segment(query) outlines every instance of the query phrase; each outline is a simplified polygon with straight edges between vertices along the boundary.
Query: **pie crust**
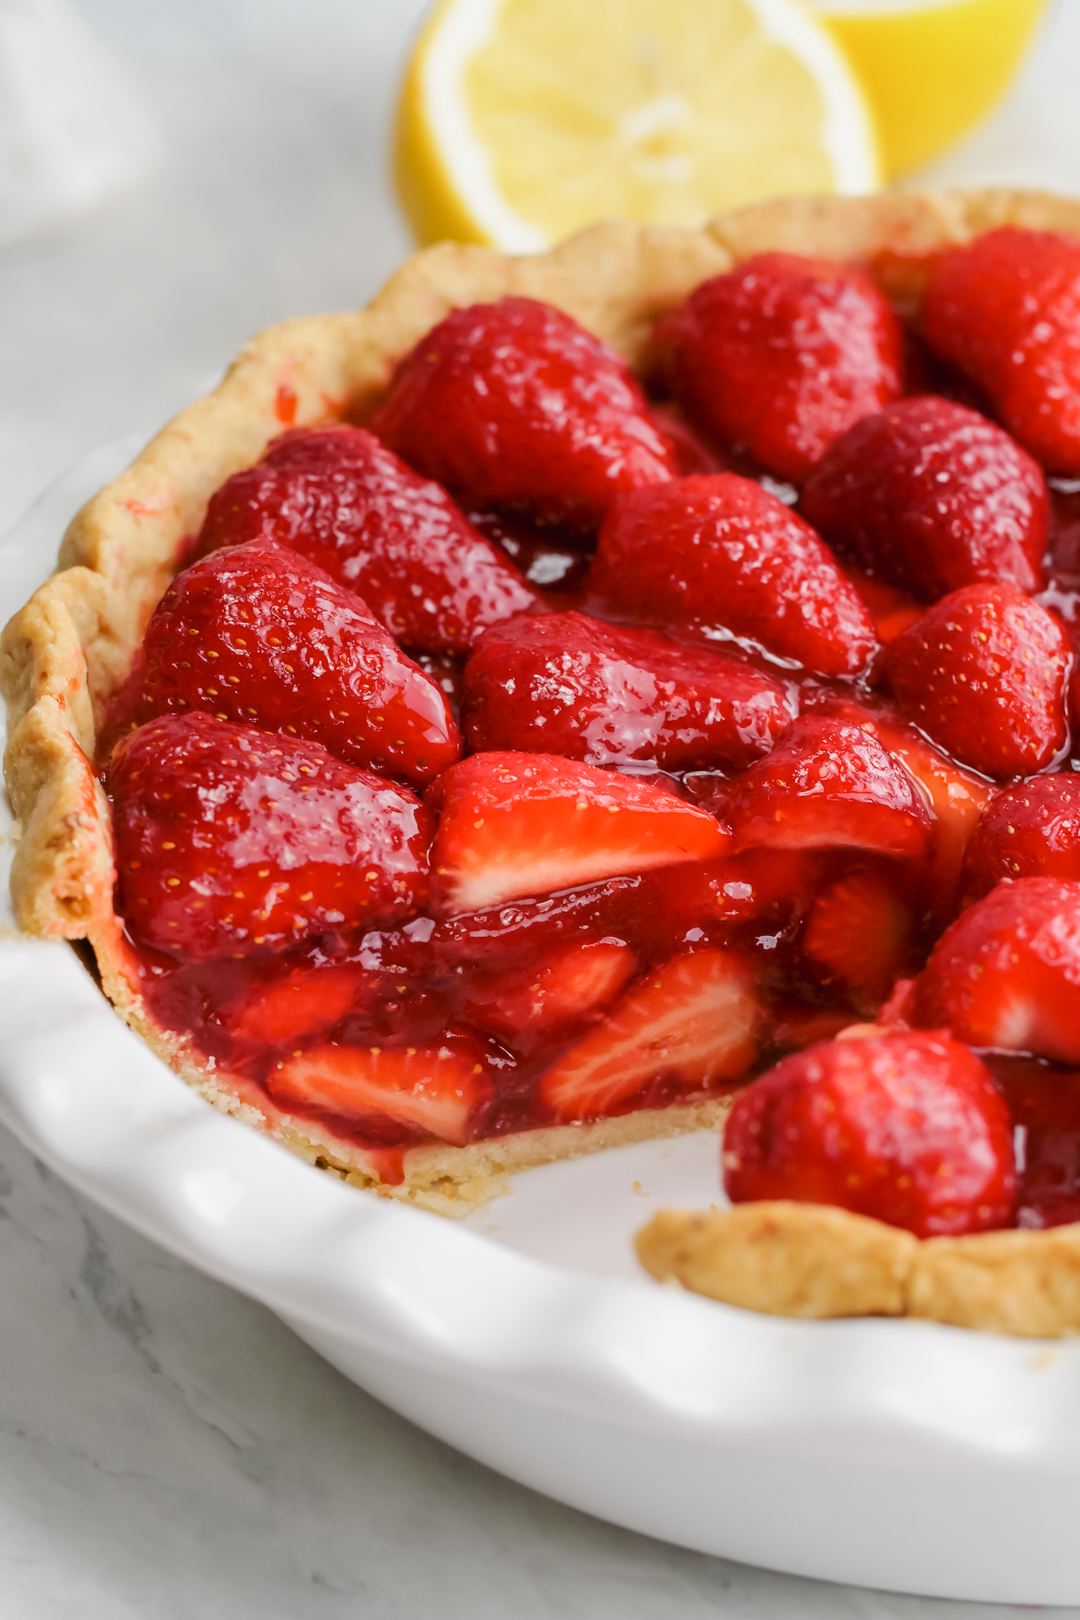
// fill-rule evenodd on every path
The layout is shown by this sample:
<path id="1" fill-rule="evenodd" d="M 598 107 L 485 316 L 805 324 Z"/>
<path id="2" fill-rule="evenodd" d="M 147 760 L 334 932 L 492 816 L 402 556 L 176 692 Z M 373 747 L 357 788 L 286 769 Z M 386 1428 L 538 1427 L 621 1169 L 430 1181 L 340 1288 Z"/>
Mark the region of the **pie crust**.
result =
<path id="1" fill-rule="evenodd" d="M 362 311 L 285 322 L 251 340 L 215 392 L 182 411 L 122 474 L 81 509 L 63 538 L 59 570 L 12 620 L 0 640 L 0 686 L 8 702 L 9 736 L 4 770 L 21 833 L 12 868 L 12 892 L 19 925 L 36 936 L 89 941 L 106 993 L 118 1012 L 178 1073 L 215 1105 L 263 1129 L 305 1158 L 356 1183 L 450 1215 L 501 1192 L 505 1173 L 635 1140 L 717 1126 L 728 1108 L 725 1099 L 644 1111 L 591 1123 L 536 1129 L 459 1148 L 434 1143 L 408 1150 L 403 1184 L 386 1187 L 364 1149 L 276 1108 L 256 1085 L 215 1069 L 185 1038 L 158 1028 L 143 1005 L 132 953 L 113 907 L 114 874 L 108 806 L 91 764 L 102 707 L 129 674 L 151 612 L 177 569 L 185 542 L 201 525 L 210 496 L 229 476 L 254 462 L 283 428 L 366 418 L 384 395 L 395 363 L 451 308 L 514 294 L 541 298 L 565 310 L 635 363 L 645 357 L 655 323 L 700 282 L 759 251 L 779 250 L 868 264 L 892 295 L 917 309 L 924 256 L 1004 223 L 1080 232 L 1080 203 L 1036 191 L 994 191 L 777 201 L 743 209 L 696 231 L 601 223 L 541 256 L 510 257 L 476 246 L 444 243 L 414 255 Z M 1080 1228 L 1043 1233 L 1016 1232 L 920 1245 L 887 1227 L 870 1238 L 860 1218 L 806 1206 L 744 1206 L 726 1216 L 687 1217 L 699 1243 L 722 1221 L 724 1253 L 762 1251 L 756 1218 L 782 1207 L 783 1249 L 812 1270 L 814 1253 L 867 1278 L 846 1295 L 837 1280 L 800 1294 L 791 1281 L 717 1284 L 717 1272 L 688 1270 L 681 1281 L 725 1299 L 718 1286 L 743 1291 L 737 1302 L 783 1314 L 824 1315 L 900 1310 L 1016 1332 L 1080 1330 Z M 1027 1273 L 1062 1266 L 1074 1277 L 1059 1313 L 1037 1304 Z M 678 1275 L 676 1263 L 642 1237 L 643 1257 L 654 1274 Z M 896 1259 L 913 1247 L 939 1257 L 934 1267 Z"/>

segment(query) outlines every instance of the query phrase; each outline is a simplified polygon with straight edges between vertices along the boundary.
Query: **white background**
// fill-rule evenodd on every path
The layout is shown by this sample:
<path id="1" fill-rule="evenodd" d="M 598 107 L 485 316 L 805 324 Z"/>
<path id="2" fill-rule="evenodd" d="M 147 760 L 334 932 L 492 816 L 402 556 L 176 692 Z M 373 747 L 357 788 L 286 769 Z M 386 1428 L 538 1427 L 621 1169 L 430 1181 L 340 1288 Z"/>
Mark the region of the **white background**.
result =
<path id="1" fill-rule="evenodd" d="M 592 1521 L 498 1478 L 413 1429 L 334 1374 L 267 1313 L 172 1260 L 72 1195 L 9 1138 L 0 1139 L 0 1620 L 352 1620 L 548 1620 L 697 1620 L 719 1615 L 759 1620 L 966 1620 L 1007 1611 L 843 1590 L 758 1572 L 666 1547 Z M 386 183 L 386 138 L 396 84 L 422 0 L 82 0 L 81 10 L 136 85 L 157 128 L 163 152 L 148 184 L 77 227 L 0 254 L 0 531 L 69 462 L 101 442 L 153 427 L 194 396 L 249 333 L 277 318 L 364 302 L 410 247 Z M 1080 191 L 1080 0 L 1062 0 L 1007 107 L 932 173 L 940 183 L 1026 183 Z"/>

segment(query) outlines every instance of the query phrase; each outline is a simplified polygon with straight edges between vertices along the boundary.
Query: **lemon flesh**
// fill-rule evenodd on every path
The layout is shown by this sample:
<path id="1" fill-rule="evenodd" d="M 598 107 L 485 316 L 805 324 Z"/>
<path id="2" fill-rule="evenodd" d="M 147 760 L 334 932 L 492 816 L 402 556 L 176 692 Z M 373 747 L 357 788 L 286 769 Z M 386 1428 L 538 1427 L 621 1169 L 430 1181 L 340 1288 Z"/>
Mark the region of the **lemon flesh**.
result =
<path id="1" fill-rule="evenodd" d="M 421 242 L 449 236 L 518 251 L 540 250 L 596 219 L 617 217 L 645 223 L 698 225 L 719 212 L 770 196 L 872 190 L 881 178 L 876 131 L 859 83 L 826 27 L 796 0 L 442 0 L 429 19 L 408 70 L 399 111 L 396 168 L 401 201 Z"/>
<path id="2" fill-rule="evenodd" d="M 877 116 L 887 176 L 901 175 L 929 161 L 980 120 L 1007 89 L 1046 10 L 1046 0 L 955 0 L 951 3 L 928 5 L 894 0 L 817 0 L 816 8 L 857 69 Z"/>

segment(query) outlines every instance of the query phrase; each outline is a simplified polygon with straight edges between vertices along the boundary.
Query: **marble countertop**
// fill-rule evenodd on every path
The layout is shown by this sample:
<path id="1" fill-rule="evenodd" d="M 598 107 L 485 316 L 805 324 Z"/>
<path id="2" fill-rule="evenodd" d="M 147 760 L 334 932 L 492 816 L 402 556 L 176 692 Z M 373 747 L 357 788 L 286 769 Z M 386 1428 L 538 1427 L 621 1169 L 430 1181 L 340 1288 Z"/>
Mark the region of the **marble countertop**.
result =
<path id="1" fill-rule="evenodd" d="M 182 1265 L 76 1196 L 6 1135 L 0 1141 L 0 1616 L 20 1620 L 307 1620 L 408 1620 L 433 1611 L 443 1620 L 692 1620 L 721 1614 L 747 1620 L 967 1620 L 1009 1611 L 840 1589 L 749 1569 L 675 1549 L 589 1519 L 500 1478 L 410 1426 L 341 1378 L 266 1311 Z M 79 8 L 136 84 L 160 137 L 161 156 L 147 183 L 74 228 L 0 254 L 0 531 L 7 528 L 45 482 L 94 445 L 152 427 L 197 393 L 250 332 L 285 316 L 364 301 L 409 248 L 386 181 L 386 129 L 397 79 L 419 0 L 85 0 Z M 1073 82 L 1080 53 L 1080 0 L 1062 0 L 1008 106 L 932 174 L 941 183 L 1033 183 L 1080 191 L 1080 107 Z"/>

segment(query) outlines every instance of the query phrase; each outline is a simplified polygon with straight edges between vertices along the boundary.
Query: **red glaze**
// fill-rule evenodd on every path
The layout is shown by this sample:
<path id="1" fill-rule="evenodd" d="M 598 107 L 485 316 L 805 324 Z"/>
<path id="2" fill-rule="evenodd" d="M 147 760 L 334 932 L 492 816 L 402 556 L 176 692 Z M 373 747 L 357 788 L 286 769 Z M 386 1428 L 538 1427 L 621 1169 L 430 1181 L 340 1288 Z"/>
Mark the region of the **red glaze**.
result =
<path id="1" fill-rule="evenodd" d="M 1006 227 L 983 234 L 968 244 L 942 253 L 933 266 L 923 305 L 923 330 L 930 345 L 985 390 L 1004 426 L 1051 472 L 1080 475 L 1080 240 L 1074 237 Z"/>
<path id="2" fill-rule="evenodd" d="M 854 587 L 867 609 L 879 641 L 885 646 L 912 623 L 921 616 L 922 608 L 909 594 L 886 582 L 867 574 L 851 563 L 845 563 L 843 571 Z"/>
<path id="3" fill-rule="evenodd" d="M 602 1017 L 638 968 L 637 958 L 628 943 L 614 938 L 555 948 L 514 971 L 507 971 L 505 959 L 494 966 L 489 976 L 477 975 L 472 981 L 464 1013 L 469 1022 L 521 1048 L 560 1029 Z"/>
<path id="4" fill-rule="evenodd" d="M 260 463 L 231 477 L 212 497 L 198 544 L 199 555 L 254 539 L 275 540 L 310 559 L 340 583 L 359 593 L 375 616 L 394 637 L 412 649 L 433 652 L 466 652 L 486 626 L 538 604 L 539 598 L 500 551 L 474 529 L 442 488 L 417 475 L 370 434 L 360 429 L 338 426 L 319 430 L 295 430 L 272 442 Z"/>
<path id="5" fill-rule="evenodd" d="M 911 776 L 868 731 L 830 716 L 806 714 L 792 723 L 771 754 L 750 766 L 726 803 L 725 819 L 732 828 L 734 854 L 754 847 L 776 849 L 859 848 L 897 857 L 920 858 L 927 855 L 931 841 L 931 817 Z"/>
<path id="6" fill-rule="evenodd" d="M 279 949 L 303 937 L 396 921 L 414 912 L 426 899 L 430 823 L 424 808 L 409 791 L 334 759 L 318 743 L 294 741 L 196 713 L 153 720 L 116 745 L 108 770 L 117 860 L 117 908 L 136 938 L 194 961 L 224 953 Z"/>
<path id="7" fill-rule="evenodd" d="M 697 1091 L 742 1078 L 752 1064 L 757 1048 L 759 1009 L 750 972 L 736 956 L 715 949 L 678 957 L 634 983 L 601 1024 L 547 1071 L 539 1087 L 540 1106 L 559 1122 L 592 1118 L 611 1112 L 657 1077 L 673 1082 L 677 1090 Z"/>
<path id="8" fill-rule="evenodd" d="M 353 963 L 297 967 L 264 983 L 248 986 L 233 1006 L 226 1005 L 224 1017 L 233 1034 L 241 1040 L 268 1047 L 290 1046 L 303 1037 L 331 1029 L 342 1020 L 359 1001 L 366 1001 L 374 975 Z"/>
<path id="9" fill-rule="evenodd" d="M 977 413 L 938 397 L 904 399 L 858 422 L 830 447 L 808 480 L 799 505 L 805 517 L 836 550 L 862 568 L 927 601 L 981 580 L 1009 584 L 1026 593 L 1041 589 L 1049 512 L 1046 484 L 1037 463 L 1002 430 Z"/>
<path id="10" fill-rule="evenodd" d="M 344 762 L 426 783 L 460 756 L 460 737 L 442 691 L 403 653 L 358 597 L 305 558 L 270 541 L 255 541 L 214 553 L 181 573 L 160 601 L 143 640 L 146 663 L 138 716 L 141 721 L 162 713 L 207 710 L 217 717 L 319 742 Z"/>
<path id="11" fill-rule="evenodd" d="M 974 898 L 985 894 L 1004 879 L 1038 876 L 1080 882 L 1080 776 L 1067 773 L 1035 777 L 1003 791 L 986 806 L 967 852 L 965 875 L 967 893 Z"/>
<path id="12" fill-rule="evenodd" d="M 901 395 L 901 340 L 899 324 L 884 297 L 870 278 L 856 268 L 779 253 L 752 256 L 732 271 L 701 284 L 666 326 L 675 393 L 692 419 L 724 443 L 748 453 L 771 473 L 801 483 L 831 442 L 867 413 L 876 411 Z"/>
<path id="13" fill-rule="evenodd" d="M 975 1046 L 1025 1052 L 1068 1063 L 1080 1063 L 1080 884 L 1041 877 L 1027 877 L 1000 884 L 968 910 L 943 934 L 908 996 L 905 1017 L 921 1027 L 948 1026 L 957 1038 Z"/>
<path id="14" fill-rule="evenodd" d="M 597 598 L 615 613 L 688 628 L 722 639 L 724 635 L 751 639 L 770 652 L 832 677 L 863 672 L 879 648 L 872 624 L 860 597 L 814 531 L 777 498 L 752 481 L 729 473 L 677 480 L 619 499 L 601 529 L 591 587 Z"/>
<path id="15" fill-rule="evenodd" d="M 1080 1073 L 1032 1059 L 989 1053 L 985 1059 L 1005 1096 L 1014 1124 L 1017 1166 L 1021 1184 L 1016 1224 L 1022 1228 L 1043 1229 L 1080 1220 Z"/>
<path id="16" fill-rule="evenodd" d="M 375 432 L 404 460 L 472 504 L 528 510 L 542 520 L 594 528 L 617 494 L 669 479 L 676 468 L 668 443 L 649 418 L 643 395 L 619 356 L 563 312 L 530 298 L 511 297 L 452 311 L 400 362 L 387 400 L 371 424 Z"/>
<path id="17" fill-rule="evenodd" d="M 1015 1203 L 1016 1185 L 1009 1111 L 983 1062 L 941 1030 L 832 1040 L 787 1058 L 738 1096 L 725 1127 L 722 1159 L 725 1191 L 733 1202 L 770 1198 L 833 1205 L 909 1230 L 921 1238 L 963 1235 L 1009 1225 Z"/>
<path id="18" fill-rule="evenodd" d="M 708 649 L 684 646 L 650 630 L 613 627 L 576 613 L 520 616 L 483 634 L 465 672 L 463 724 L 472 750 L 509 749 L 556 753 L 598 765 L 647 760 L 666 770 L 702 769 L 718 765 L 741 768 L 769 750 L 791 717 L 784 687 L 744 661 Z"/>
<path id="19" fill-rule="evenodd" d="M 538 895 L 626 873 L 641 872 L 680 861 L 709 858 L 722 852 L 729 839 L 712 815 L 686 803 L 664 789 L 556 755 L 495 751 L 474 755 L 452 767 L 429 789 L 428 803 L 441 817 L 432 857 L 433 877 L 432 907 L 444 915 L 476 910 L 527 895 Z"/>
<path id="20" fill-rule="evenodd" d="M 902 713 L 954 757 L 984 774 L 1002 777 L 1030 774 L 1045 768 L 1066 745 L 1065 687 L 1071 656 L 1068 641 L 1058 621 L 1039 605 L 1011 587 L 980 584 L 957 590 L 937 603 L 887 647 L 884 673 Z"/>

